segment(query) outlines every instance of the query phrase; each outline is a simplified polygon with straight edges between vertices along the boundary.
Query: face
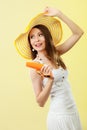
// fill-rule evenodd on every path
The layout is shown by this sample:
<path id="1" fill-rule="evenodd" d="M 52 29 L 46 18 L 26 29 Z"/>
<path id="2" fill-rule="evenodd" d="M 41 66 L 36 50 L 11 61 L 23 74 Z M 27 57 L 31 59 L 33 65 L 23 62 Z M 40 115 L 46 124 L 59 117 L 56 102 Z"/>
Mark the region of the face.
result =
<path id="1" fill-rule="evenodd" d="M 42 32 L 40 32 L 42 31 L 37 28 L 33 28 L 30 33 L 30 42 L 33 48 L 37 51 L 41 51 L 45 50 L 45 38 Z"/>

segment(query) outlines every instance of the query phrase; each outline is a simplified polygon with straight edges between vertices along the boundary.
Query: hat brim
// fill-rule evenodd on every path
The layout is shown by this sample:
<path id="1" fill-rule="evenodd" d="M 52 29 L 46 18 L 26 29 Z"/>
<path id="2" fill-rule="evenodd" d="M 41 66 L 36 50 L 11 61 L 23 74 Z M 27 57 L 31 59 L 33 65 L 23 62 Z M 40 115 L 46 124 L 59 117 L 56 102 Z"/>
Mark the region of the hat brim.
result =
<path id="1" fill-rule="evenodd" d="M 33 18 L 29 24 L 26 28 L 26 29 L 25 33 L 23 33 L 19 36 L 17 38 L 14 43 L 15 43 L 15 46 L 17 50 L 21 56 L 27 59 L 31 59 L 31 52 L 28 40 L 28 35 L 31 29 L 36 25 L 41 25 L 39 24 L 46 26 L 49 30 L 51 34 L 53 41 L 54 45 L 57 46 L 60 41 L 62 37 L 62 29 L 60 21 L 56 18 L 49 16 L 47 16 L 42 13 L 38 15 L 34 18 Z"/>

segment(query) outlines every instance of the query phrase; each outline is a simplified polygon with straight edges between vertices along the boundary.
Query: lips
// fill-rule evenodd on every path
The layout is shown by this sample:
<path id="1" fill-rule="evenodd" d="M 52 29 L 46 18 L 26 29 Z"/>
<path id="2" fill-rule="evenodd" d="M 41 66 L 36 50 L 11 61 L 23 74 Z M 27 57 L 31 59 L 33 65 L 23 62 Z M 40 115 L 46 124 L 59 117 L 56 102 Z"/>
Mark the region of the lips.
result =
<path id="1" fill-rule="evenodd" d="M 38 43 L 40 44 L 36 44 L 35 47 L 38 47 L 42 46 L 42 43 Z"/>

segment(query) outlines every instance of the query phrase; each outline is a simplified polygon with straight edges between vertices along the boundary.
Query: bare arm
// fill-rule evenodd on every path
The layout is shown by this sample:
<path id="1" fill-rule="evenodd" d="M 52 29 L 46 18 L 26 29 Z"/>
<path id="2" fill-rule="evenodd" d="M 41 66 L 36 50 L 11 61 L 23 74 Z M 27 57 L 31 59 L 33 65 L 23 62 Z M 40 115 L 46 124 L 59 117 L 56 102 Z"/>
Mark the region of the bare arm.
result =
<path id="1" fill-rule="evenodd" d="M 51 16 L 55 16 L 61 19 L 70 29 L 72 33 L 72 35 L 62 44 L 58 46 L 57 47 L 58 52 L 59 50 L 60 55 L 65 53 L 73 47 L 80 38 L 82 36 L 83 32 L 83 30 L 76 24 L 64 14 L 60 11 L 56 9 L 47 7 L 45 10 L 45 12 L 48 12 L 44 15 Z"/>
<path id="2" fill-rule="evenodd" d="M 36 100 L 40 107 L 43 107 L 46 102 L 48 98 L 52 87 L 53 81 L 53 79 L 52 78 L 48 78 L 48 80 L 45 87 L 43 88 L 42 80 L 43 80 L 41 76 L 35 71 L 37 70 L 31 69 L 30 70 L 30 74 L 32 82 L 32 86 L 33 86 L 36 98 Z"/>

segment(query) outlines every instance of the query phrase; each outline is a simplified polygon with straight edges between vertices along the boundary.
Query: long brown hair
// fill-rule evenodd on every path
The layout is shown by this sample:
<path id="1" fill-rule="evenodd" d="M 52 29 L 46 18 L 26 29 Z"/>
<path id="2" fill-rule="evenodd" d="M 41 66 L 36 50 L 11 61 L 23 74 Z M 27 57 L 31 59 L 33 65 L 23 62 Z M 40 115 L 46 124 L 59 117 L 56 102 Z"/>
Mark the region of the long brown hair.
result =
<path id="1" fill-rule="evenodd" d="M 62 59 L 59 55 L 58 51 L 57 51 L 55 46 L 54 45 L 51 34 L 47 27 L 43 25 L 37 25 L 32 28 L 36 28 L 40 29 L 43 34 L 45 38 L 46 45 L 46 49 L 45 47 L 47 54 L 48 58 L 54 63 L 56 67 L 58 66 L 62 66 L 65 70 L 66 68 L 66 67 L 63 61 L 62 60 Z M 37 51 L 36 50 L 32 51 L 33 48 L 32 47 L 30 43 L 30 35 L 28 35 L 28 39 L 31 50 L 31 53 L 32 59 L 35 59 L 37 55 Z"/>

